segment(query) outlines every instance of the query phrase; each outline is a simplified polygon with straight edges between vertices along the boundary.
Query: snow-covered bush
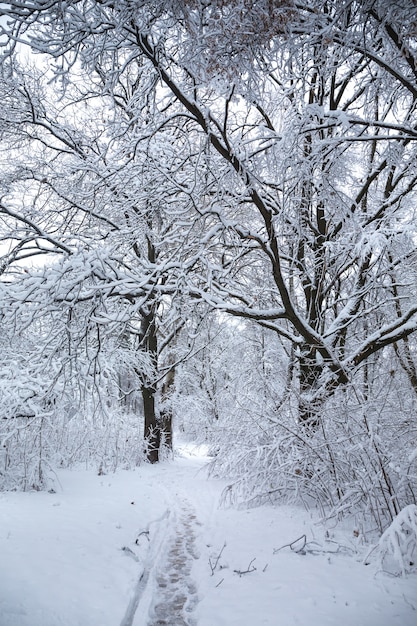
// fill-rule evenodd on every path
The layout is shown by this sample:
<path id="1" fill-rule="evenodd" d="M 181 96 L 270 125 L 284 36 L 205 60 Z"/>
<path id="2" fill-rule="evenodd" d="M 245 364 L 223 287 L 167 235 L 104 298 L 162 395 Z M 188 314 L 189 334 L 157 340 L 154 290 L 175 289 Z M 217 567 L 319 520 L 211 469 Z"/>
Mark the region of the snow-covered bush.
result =
<path id="1" fill-rule="evenodd" d="M 411 504 L 402 509 L 382 535 L 377 543 L 368 554 L 367 559 L 364 561 L 368 564 L 371 558 L 375 558 L 382 569 L 392 574 L 399 574 L 403 575 L 417 569 L 417 505 Z"/>
<path id="2" fill-rule="evenodd" d="M 248 409 L 240 411 L 227 428 L 227 435 L 217 432 L 217 455 L 211 468 L 214 474 L 230 478 L 230 487 L 224 495 L 232 502 L 253 505 L 282 501 L 301 502 L 308 507 L 318 507 L 323 517 L 337 519 L 345 515 L 354 516 L 355 522 L 363 531 L 373 530 L 382 533 L 402 507 L 417 499 L 416 463 L 408 453 L 409 448 L 407 420 L 399 415 L 393 420 L 393 413 L 388 411 L 386 416 L 380 416 L 380 425 L 371 431 L 361 407 L 336 406 L 335 402 L 322 411 L 322 427 L 312 436 L 307 437 L 296 422 L 291 409 L 274 416 L 271 410 L 268 420 L 259 421 L 258 428 L 254 421 L 255 402 L 247 403 Z"/>
<path id="3" fill-rule="evenodd" d="M 371 531 L 381 534 L 404 506 L 417 501 L 417 459 L 414 450 L 413 428 L 416 400 L 407 390 L 407 382 L 400 372 L 393 377 L 384 360 L 366 396 L 359 393 L 357 384 L 336 392 L 323 402 L 320 411 L 320 426 L 309 433 L 298 420 L 297 396 L 289 382 L 287 362 L 279 345 L 269 336 L 264 344 L 257 333 L 245 337 L 240 327 L 237 332 L 219 336 L 221 342 L 229 341 L 229 349 L 209 363 L 201 352 L 197 355 L 200 360 L 198 364 L 188 363 L 183 368 L 188 372 L 184 396 L 180 393 L 177 399 L 177 410 L 181 415 L 185 432 L 199 440 L 208 443 L 214 455 L 211 468 L 213 475 L 228 479 L 230 484 L 224 495 L 225 502 L 235 505 L 254 506 L 264 503 L 297 502 L 320 510 L 323 518 L 337 520 L 344 516 L 352 516 L 361 534 Z M 212 414 L 213 397 L 217 412 L 215 420 Z M 216 371 L 217 378 L 213 380 L 211 369 Z"/>
<path id="4" fill-rule="evenodd" d="M 0 489 L 43 489 L 52 486 L 56 468 L 82 463 L 103 472 L 114 470 L 120 467 L 133 467 L 144 460 L 143 429 L 143 416 L 137 402 L 137 372 L 148 364 L 145 357 L 121 342 L 118 335 L 104 329 L 97 339 L 100 330 L 91 325 L 89 311 L 81 307 L 79 311 L 72 311 L 70 323 L 65 315 L 45 315 L 28 325 L 17 315 L 13 329 L 7 324 L 2 325 L 0 361 Z"/>
<path id="5" fill-rule="evenodd" d="M 30 419 L 21 417 L 1 423 L 0 438 L 0 490 L 21 489 L 25 490 L 50 488 L 55 483 L 55 469 L 74 466 L 78 464 L 93 468 L 103 474 L 120 468 L 130 469 L 145 461 L 145 447 L 143 441 L 143 416 L 126 412 L 115 406 L 106 414 L 94 412 L 92 404 L 86 405 L 81 409 L 68 412 L 62 407 L 55 409 L 53 414 L 38 415 Z"/>

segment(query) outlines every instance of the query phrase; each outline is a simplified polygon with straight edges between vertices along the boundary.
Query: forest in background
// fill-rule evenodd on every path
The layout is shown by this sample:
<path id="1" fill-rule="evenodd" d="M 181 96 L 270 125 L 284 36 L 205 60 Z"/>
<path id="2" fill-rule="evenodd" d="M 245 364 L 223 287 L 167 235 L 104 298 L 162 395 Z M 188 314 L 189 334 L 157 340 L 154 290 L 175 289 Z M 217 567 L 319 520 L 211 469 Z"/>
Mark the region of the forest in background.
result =
<path id="1" fill-rule="evenodd" d="M 5 489 L 44 489 L 56 468 L 91 463 L 100 473 L 169 456 L 173 428 L 211 447 L 213 473 L 231 480 L 224 499 L 233 503 L 296 502 L 318 507 L 325 517 L 355 516 L 361 531 L 384 531 L 403 507 L 417 502 L 417 251 L 416 189 L 417 173 L 417 7 L 412 0 L 391 3 L 387 0 L 182 0 L 18 0 L 0 4 L 1 79 L 0 156 L 0 488 Z"/>

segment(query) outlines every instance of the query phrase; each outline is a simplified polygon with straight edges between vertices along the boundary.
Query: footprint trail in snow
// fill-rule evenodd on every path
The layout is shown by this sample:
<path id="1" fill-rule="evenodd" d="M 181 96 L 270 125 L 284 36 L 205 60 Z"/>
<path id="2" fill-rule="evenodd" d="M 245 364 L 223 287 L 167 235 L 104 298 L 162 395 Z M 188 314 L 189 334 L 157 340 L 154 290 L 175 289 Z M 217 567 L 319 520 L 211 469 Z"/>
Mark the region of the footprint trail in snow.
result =
<path id="1" fill-rule="evenodd" d="M 181 512 L 174 526 L 174 532 L 166 551 L 166 555 L 156 567 L 156 584 L 155 595 L 150 613 L 151 618 L 147 626 L 195 626 L 195 621 L 191 614 L 198 601 L 196 587 L 191 577 L 192 561 L 199 557 L 196 553 L 194 527 L 199 524 L 192 508 L 188 502 L 184 500 L 179 503 L 178 508 Z"/>

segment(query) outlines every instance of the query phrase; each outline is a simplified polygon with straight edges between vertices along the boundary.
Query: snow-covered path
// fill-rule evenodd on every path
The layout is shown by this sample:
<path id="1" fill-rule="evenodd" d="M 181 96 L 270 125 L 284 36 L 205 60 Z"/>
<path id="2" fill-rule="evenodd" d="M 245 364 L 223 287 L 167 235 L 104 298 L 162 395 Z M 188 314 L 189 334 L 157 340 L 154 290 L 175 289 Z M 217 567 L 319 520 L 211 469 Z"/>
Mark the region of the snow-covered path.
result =
<path id="1" fill-rule="evenodd" d="M 187 618 L 187 612 L 191 612 L 197 603 L 197 588 L 190 575 L 191 571 L 192 560 L 197 558 L 195 550 L 195 536 L 193 530 L 195 517 L 190 506 L 186 501 L 181 501 L 182 513 L 180 519 L 174 519 L 170 529 L 172 538 L 165 556 L 161 561 L 158 568 L 157 585 L 155 589 L 154 604 L 152 611 L 153 617 L 150 622 L 150 626 L 172 625 L 179 626 L 191 625 L 195 623 L 192 618 Z"/>
<path id="2" fill-rule="evenodd" d="M 152 544 L 149 548 L 147 556 L 143 561 L 137 585 L 134 590 L 125 615 L 120 626 L 130 626 L 134 623 L 144 623 L 154 626 L 170 625 L 181 626 L 194 624 L 194 620 L 186 618 L 197 602 L 196 587 L 190 576 L 192 559 L 198 558 L 195 552 L 195 539 L 193 528 L 196 519 L 189 504 L 182 500 L 180 504 L 182 513 L 179 519 L 177 514 L 178 508 L 168 511 L 157 522 L 158 526 L 155 533 L 151 534 L 150 530 L 145 531 L 145 535 Z M 132 551 L 132 556 L 137 556 Z"/>
<path id="3" fill-rule="evenodd" d="M 100 477 L 87 470 L 61 471 L 55 493 L 0 493 L 0 626 L 408 626 L 417 624 L 417 576 L 401 580 L 361 564 L 360 541 L 349 529 L 325 529 L 316 523 L 313 515 L 292 506 L 239 510 L 219 508 L 219 498 L 226 483 L 207 479 L 204 467 L 207 460 L 184 448 L 183 456 L 170 463 L 140 467 L 134 472 L 120 471 L 115 474 Z M 314 550 L 297 553 L 287 547 L 274 554 L 274 550 L 303 535 Z"/>
<path id="4" fill-rule="evenodd" d="M 199 506 L 200 514 L 207 521 L 217 509 L 222 485 L 207 480 L 204 470 L 207 460 L 204 456 L 197 456 L 185 448 L 182 458 L 177 460 L 175 472 L 170 471 L 170 466 L 161 469 L 161 478 L 158 488 L 168 506 L 163 529 L 159 528 L 153 541 L 154 547 L 149 546 L 148 557 L 152 561 L 147 577 L 147 593 L 142 593 L 136 611 L 134 620 L 120 626 L 164 626 L 196 626 L 197 622 L 193 614 L 199 599 L 197 591 L 197 582 L 191 573 L 194 562 L 199 559 L 200 554 L 196 546 L 196 535 L 204 535 L 203 524 L 197 516 L 195 505 Z M 163 540 L 157 538 L 163 536 Z"/>

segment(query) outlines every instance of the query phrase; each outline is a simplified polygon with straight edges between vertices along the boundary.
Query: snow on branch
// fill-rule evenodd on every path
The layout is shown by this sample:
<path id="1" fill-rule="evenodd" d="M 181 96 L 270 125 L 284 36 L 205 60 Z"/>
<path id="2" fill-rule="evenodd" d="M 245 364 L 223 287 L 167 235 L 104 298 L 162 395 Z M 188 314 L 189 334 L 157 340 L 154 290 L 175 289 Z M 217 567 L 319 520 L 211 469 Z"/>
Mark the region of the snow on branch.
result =
<path id="1" fill-rule="evenodd" d="M 381 328 L 370 336 L 366 340 L 358 350 L 356 354 L 352 359 L 352 363 L 356 366 L 361 363 L 372 354 L 387 346 L 392 344 L 408 336 L 417 330 L 417 306 L 413 306 L 408 311 L 391 323 Z"/>

